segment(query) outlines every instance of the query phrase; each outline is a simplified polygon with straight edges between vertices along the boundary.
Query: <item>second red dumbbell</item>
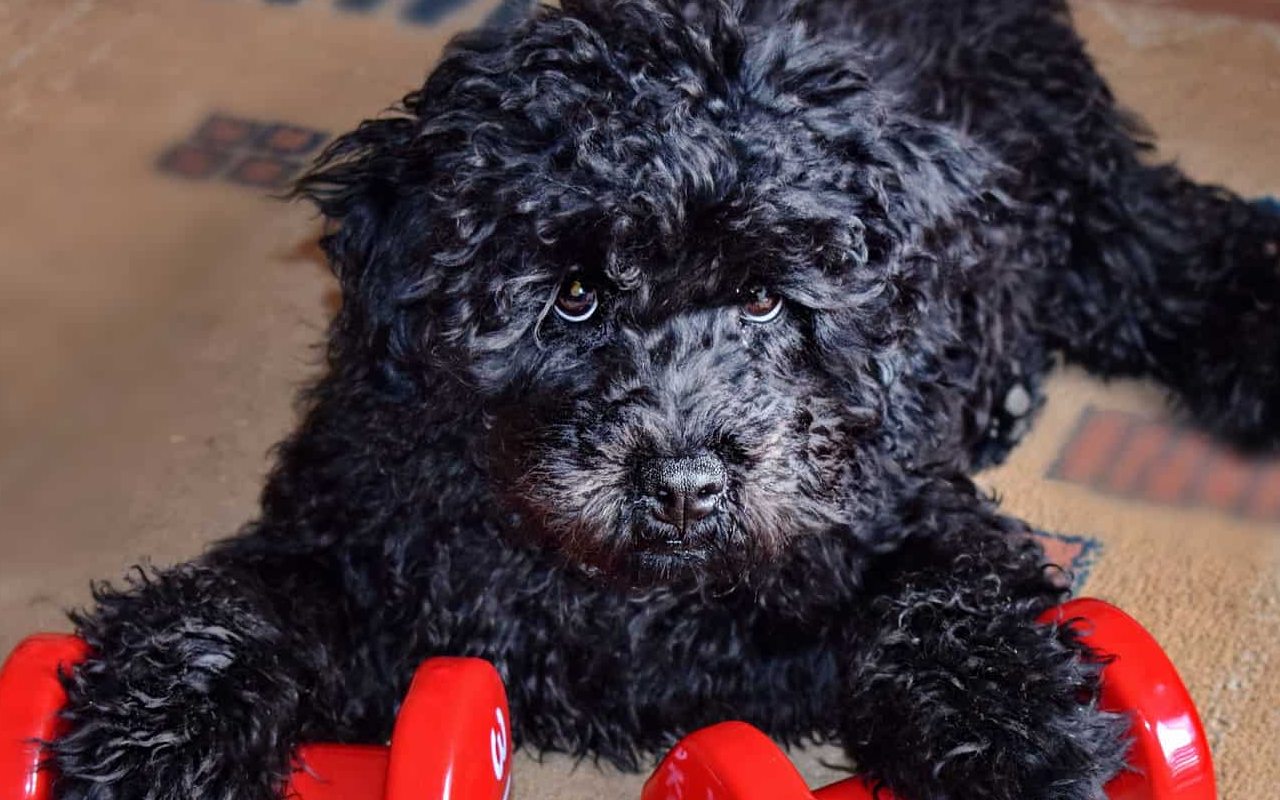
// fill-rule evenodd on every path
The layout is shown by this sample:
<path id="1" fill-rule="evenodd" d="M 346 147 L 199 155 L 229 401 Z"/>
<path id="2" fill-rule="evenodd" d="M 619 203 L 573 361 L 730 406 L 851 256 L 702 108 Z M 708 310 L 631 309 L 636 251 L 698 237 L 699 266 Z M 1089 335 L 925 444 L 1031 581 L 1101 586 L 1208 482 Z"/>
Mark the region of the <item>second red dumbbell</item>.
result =
<path id="1" fill-rule="evenodd" d="M 1106 785 L 1108 800 L 1217 800 L 1210 751 L 1196 708 L 1171 662 L 1148 632 L 1124 612 L 1102 601 L 1081 598 L 1049 611 L 1041 622 L 1075 625 L 1084 640 L 1099 652 L 1115 657 L 1103 672 L 1101 701 L 1105 709 L 1129 714 L 1131 721 L 1130 769 Z M 690 798 L 722 800 L 894 800 L 888 790 L 876 792 L 870 784 L 856 777 L 812 791 L 785 755 L 763 732 L 742 722 L 727 722 L 701 729 L 678 742 L 643 788 L 642 800 L 686 800 Z"/>

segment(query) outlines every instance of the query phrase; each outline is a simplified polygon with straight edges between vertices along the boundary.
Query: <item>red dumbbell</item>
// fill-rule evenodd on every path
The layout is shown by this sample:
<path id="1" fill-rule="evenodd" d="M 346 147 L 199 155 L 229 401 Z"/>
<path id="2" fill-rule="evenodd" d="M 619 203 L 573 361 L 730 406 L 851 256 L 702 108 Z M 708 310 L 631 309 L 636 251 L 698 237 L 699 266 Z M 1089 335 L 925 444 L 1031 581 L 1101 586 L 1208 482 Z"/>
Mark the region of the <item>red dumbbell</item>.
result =
<path id="1" fill-rule="evenodd" d="M 500 678 L 490 664 L 475 659 L 431 658 L 418 670 L 398 718 L 390 747 L 314 744 L 301 747 L 298 760 L 305 767 L 295 774 L 289 787 L 303 800 L 401 800 L 408 797 L 465 800 L 499 800 L 509 792 L 511 751 L 509 711 Z M 1130 760 L 1135 771 L 1121 775 L 1106 787 L 1111 800 L 1214 800 L 1216 796 L 1210 755 L 1198 715 L 1173 666 L 1149 634 L 1126 614 L 1099 600 L 1076 600 L 1048 613 L 1045 620 L 1077 625 L 1085 639 L 1098 650 L 1116 657 L 1103 673 L 1103 707 L 1128 712 L 1133 720 Z M 744 723 L 730 721 L 693 733 L 675 747 L 644 787 L 641 800 L 873 800 L 868 784 L 854 777 L 812 793 L 786 757 L 762 732 Z M 0 799 L 48 800 L 50 776 L 39 768 L 41 753 L 36 741 L 51 739 L 58 731 L 57 711 L 65 701 L 56 673 L 84 657 L 86 646 L 73 636 L 33 636 L 17 648 L 0 673 Z M 883 791 L 878 800 L 891 800 Z"/>
<path id="2" fill-rule="evenodd" d="M 501 678 L 489 662 L 471 658 L 432 658 L 418 668 L 397 718 L 390 746 L 321 744 L 306 744 L 297 751 L 298 769 L 293 775 L 286 796 L 314 800 L 504 800 L 510 791 L 512 750 L 509 707 Z M 66 700 L 57 673 L 83 659 L 88 651 L 83 641 L 73 636 L 45 634 L 30 637 L 16 648 L 0 671 L 0 797 L 4 800 L 51 800 L 52 774 L 41 767 L 40 741 L 53 739 L 60 730 L 58 712 Z"/>
<path id="3" fill-rule="evenodd" d="M 1081 598 L 1049 611 L 1041 621 L 1073 624 L 1092 647 L 1115 658 L 1104 670 L 1101 703 L 1105 709 L 1130 713 L 1132 744 L 1129 759 L 1133 771 L 1123 773 L 1105 786 L 1109 800 L 1217 800 L 1210 752 L 1198 714 L 1172 663 L 1148 632 L 1132 618 L 1105 602 Z M 868 783 L 856 777 L 811 791 L 787 757 L 764 733 L 743 722 L 726 722 L 696 731 L 677 743 L 642 789 L 642 800 L 894 800 L 888 791 L 875 792 Z"/>

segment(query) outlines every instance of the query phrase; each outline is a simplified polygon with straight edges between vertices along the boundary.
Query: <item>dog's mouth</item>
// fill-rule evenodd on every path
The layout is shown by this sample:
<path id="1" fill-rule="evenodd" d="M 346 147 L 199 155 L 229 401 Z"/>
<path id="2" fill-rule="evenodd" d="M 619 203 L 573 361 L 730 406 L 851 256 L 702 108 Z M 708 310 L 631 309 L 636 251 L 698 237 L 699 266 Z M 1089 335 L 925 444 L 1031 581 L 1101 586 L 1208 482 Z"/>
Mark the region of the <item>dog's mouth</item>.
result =
<path id="1" fill-rule="evenodd" d="M 734 577 L 745 567 L 745 547 L 733 533 L 733 526 L 721 518 L 683 530 L 668 525 L 655 525 L 648 519 L 631 530 L 627 545 L 611 554 L 603 570 L 617 579 L 634 586 L 649 586 L 695 580 L 703 582 L 721 577 Z"/>
<path id="2" fill-rule="evenodd" d="M 701 537 L 693 537 L 674 530 L 655 536 L 650 531 L 646 537 L 637 539 L 630 549 L 635 556 L 641 558 L 650 558 L 686 562 L 692 564 L 706 563 L 712 556 L 713 550 L 719 550 L 713 547 L 711 542 Z"/>
<path id="3" fill-rule="evenodd" d="M 624 584 L 631 588 L 647 588 L 678 583 L 687 580 L 705 580 L 710 573 L 711 554 L 705 549 L 691 548 L 686 544 L 673 542 L 669 544 L 648 544 L 640 548 L 633 549 L 615 559 L 604 572 L 613 580 Z"/>
<path id="4" fill-rule="evenodd" d="M 560 558 L 594 581 L 612 585 L 627 590 L 643 590 L 692 582 L 703 583 L 736 576 L 743 565 L 709 531 L 695 536 L 672 529 L 664 533 L 653 530 L 653 526 L 645 526 L 643 530 L 634 530 L 621 536 L 628 543 L 620 547 L 603 546 L 599 539 L 595 547 L 566 548 L 560 551 Z"/>
<path id="5" fill-rule="evenodd" d="M 684 572 L 703 566 L 708 562 L 709 556 L 708 551 L 701 549 L 690 549 L 686 546 L 674 544 L 668 547 L 640 549 L 633 552 L 631 557 L 643 571 L 670 572 Z"/>

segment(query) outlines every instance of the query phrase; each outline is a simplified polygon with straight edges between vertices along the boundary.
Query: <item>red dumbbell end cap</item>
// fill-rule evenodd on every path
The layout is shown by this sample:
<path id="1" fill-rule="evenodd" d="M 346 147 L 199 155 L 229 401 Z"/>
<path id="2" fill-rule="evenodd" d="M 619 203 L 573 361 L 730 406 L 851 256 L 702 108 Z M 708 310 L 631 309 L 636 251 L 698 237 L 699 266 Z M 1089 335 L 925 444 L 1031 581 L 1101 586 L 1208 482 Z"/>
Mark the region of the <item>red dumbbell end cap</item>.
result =
<path id="1" fill-rule="evenodd" d="M 1112 605 L 1096 599 L 1082 597 L 1051 610 L 1040 619 L 1045 622 L 1071 620 L 1085 642 L 1103 654 L 1115 657 L 1103 675 L 1101 704 L 1104 709 L 1126 713 L 1130 716 L 1132 744 L 1128 759 L 1134 770 L 1123 773 L 1105 786 L 1108 800 L 1217 800 L 1211 755 L 1203 726 L 1193 702 L 1175 668 L 1157 642 L 1137 621 Z"/>
<path id="2" fill-rule="evenodd" d="M 386 800 L 504 800 L 510 791 L 513 750 L 510 711 L 501 677 L 489 662 L 474 658 L 439 657 L 427 660 L 418 668 L 398 715 L 392 739 L 386 786 Z"/>
<path id="3" fill-rule="evenodd" d="M 784 752 L 761 731 L 746 723 L 731 721 L 703 728 L 687 736 L 674 746 L 642 789 L 641 800 L 813 800 L 813 795 Z"/>
<path id="4" fill-rule="evenodd" d="M 81 662 L 89 652 L 86 643 L 77 637 L 63 634 L 38 634 L 23 640 L 9 656 L 0 672 L 0 798 L 7 800 L 51 800 L 53 775 L 41 767 L 44 754 L 38 742 L 53 740 L 62 732 L 62 723 L 58 715 L 67 700 L 59 679 L 59 672 Z"/>

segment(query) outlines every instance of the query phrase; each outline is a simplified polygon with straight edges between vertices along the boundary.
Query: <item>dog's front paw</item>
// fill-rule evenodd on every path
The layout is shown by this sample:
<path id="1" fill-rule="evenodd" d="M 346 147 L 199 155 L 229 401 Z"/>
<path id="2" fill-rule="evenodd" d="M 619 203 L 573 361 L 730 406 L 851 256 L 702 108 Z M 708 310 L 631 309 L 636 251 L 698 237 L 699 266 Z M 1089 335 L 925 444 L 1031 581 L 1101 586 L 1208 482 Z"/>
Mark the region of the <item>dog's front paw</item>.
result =
<path id="1" fill-rule="evenodd" d="M 49 746 L 58 775 L 55 795 L 63 800 L 274 800 L 290 767 L 288 736 L 300 690 L 290 679 L 289 653 L 298 647 L 284 640 L 279 630 L 244 601 L 223 592 L 231 580 L 209 570 L 188 566 L 153 575 L 141 573 L 126 591 L 99 590 L 97 612 L 77 620 L 94 653 L 63 680 L 68 695 L 63 717 L 69 730 Z"/>
<path id="2" fill-rule="evenodd" d="M 1125 766 L 1127 718 L 1103 711 L 1096 705 L 1102 665 L 1071 631 L 1034 625 L 1023 609 L 976 613 L 940 594 L 922 594 L 907 601 L 850 675 L 858 707 L 847 718 L 845 741 L 855 762 L 906 799 L 932 800 L 1103 800 L 1103 785 Z"/>
<path id="3" fill-rule="evenodd" d="M 1029 720 L 1011 707 L 991 710 L 974 718 L 966 731 L 949 739 L 950 749 L 939 753 L 930 766 L 934 771 L 933 780 L 941 792 L 935 795 L 905 795 L 909 797 L 966 798 L 1000 800 L 1105 800 L 1103 785 L 1124 767 L 1126 718 L 1099 710 L 1095 705 L 1078 705 Z"/>

